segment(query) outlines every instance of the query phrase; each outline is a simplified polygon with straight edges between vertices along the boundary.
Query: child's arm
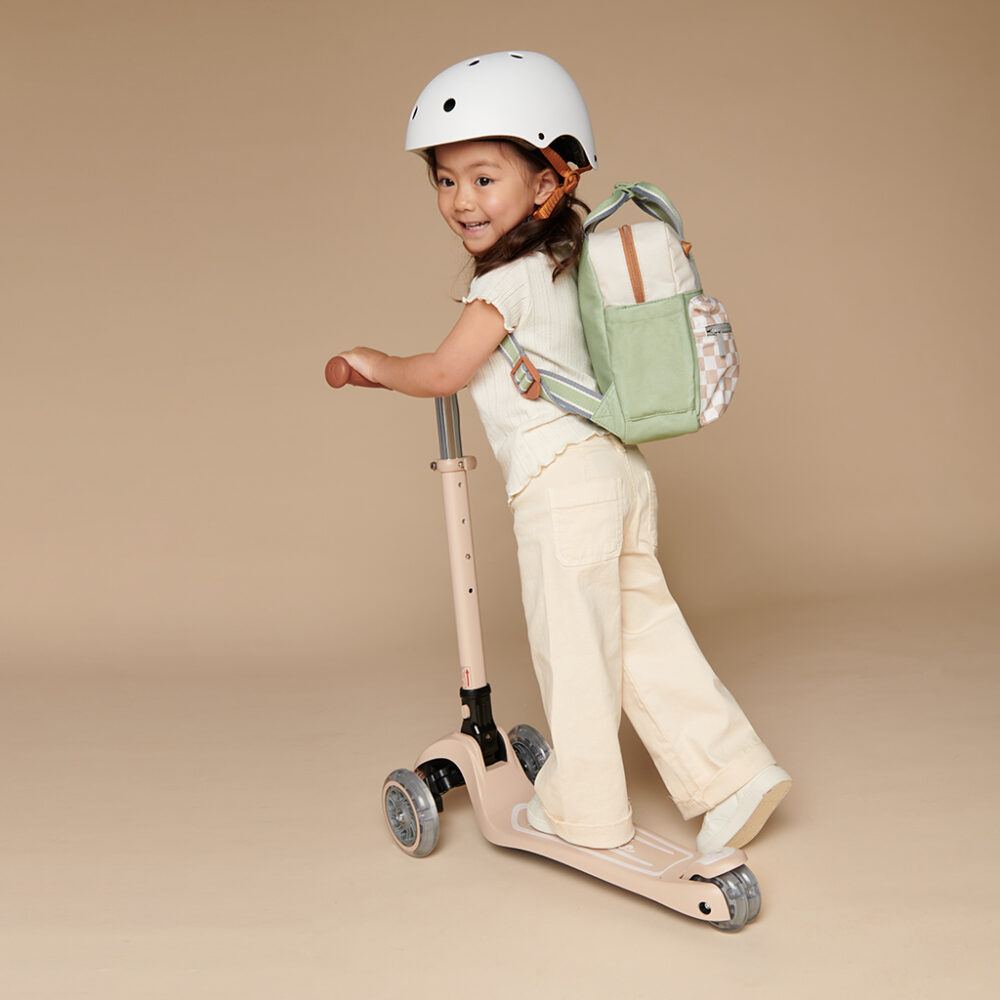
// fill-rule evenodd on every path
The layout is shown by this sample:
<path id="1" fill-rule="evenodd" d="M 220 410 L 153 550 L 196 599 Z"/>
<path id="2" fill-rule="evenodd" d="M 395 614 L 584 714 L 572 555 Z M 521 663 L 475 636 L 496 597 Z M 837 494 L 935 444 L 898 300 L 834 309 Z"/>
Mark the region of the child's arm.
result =
<path id="1" fill-rule="evenodd" d="M 506 335 L 502 316 L 495 307 L 481 300 L 474 300 L 465 306 L 456 325 L 434 352 L 405 357 L 390 356 L 373 348 L 360 347 L 341 353 L 351 366 L 363 376 L 388 388 L 418 397 L 445 397 L 464 387 Z"/>

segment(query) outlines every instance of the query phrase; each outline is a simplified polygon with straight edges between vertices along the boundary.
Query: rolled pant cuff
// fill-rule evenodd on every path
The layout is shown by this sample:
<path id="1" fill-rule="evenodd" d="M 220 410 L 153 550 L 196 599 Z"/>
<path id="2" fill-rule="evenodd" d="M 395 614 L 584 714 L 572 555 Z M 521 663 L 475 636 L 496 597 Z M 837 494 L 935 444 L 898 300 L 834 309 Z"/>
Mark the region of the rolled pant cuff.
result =
<path id="1" fill-rule="evenodd" d="M 743 786 L 768 766 L 777 762 L 764 744 L 759 742 L 752 745 L 715 775 L 698 795 L 684 801 L 674 800 L 684 820 L 689 820 L 703 814 L 723 801 Z"/>
<path id="2" fill-rule="evenodd" d="M 578 824 L 557 820 L 546 812 L 547 817 L 554 832 L 563 839 L 578 846 L 599 849 L 609 849 L 619 847 L 629 842 L 634 836 L 631 808 L 625 818 L 614 824 L 594 825 Z"/>

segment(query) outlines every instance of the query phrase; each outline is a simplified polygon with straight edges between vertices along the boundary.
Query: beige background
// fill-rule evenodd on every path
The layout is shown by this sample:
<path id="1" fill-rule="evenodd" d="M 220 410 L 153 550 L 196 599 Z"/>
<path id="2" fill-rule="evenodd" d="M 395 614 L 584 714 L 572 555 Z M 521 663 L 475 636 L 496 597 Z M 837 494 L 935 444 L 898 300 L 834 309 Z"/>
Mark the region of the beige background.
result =
<path id="1" fill-rule="evenodd" d="M 0 983 L 9 997 L 452 997 L 474 982 L 479 996 L 648 997 L 712 986 L 753 997 L 983 995 L 997 921 L 997 420 L 991 396 L 998 358 L 992 311 L 998 107 L 997 14 L 989 2 L 727 2 L 565 6 L 307 2 L 5 1 L 0 36 L 3 207 L 0 276 L 2 518 L 0 603 Z M 707 433 L 645 449 L 660 486 L 662 562 L 709 656 L 799 784 L 750 857 L 765 890 L 765 915 L 742 935 L 728 938 L 561 869 L 491 848 L 478 837 L 463 792 L 449 798 L 439 851 L 419 864 L 394 851 L 379 825 L 379 782 L 455 722 L 454 649 L 430 402 L 324 387 L 325 358 L 358 342 L 406 353 L 433 347 L 455 319 L 464 256 L 439 219 L 420 162 L 401 150 L 405 118 L 421 85 L 452 61 L 509 45 L 544 50 L 570 69 L 589 103 L 602 163 L 580 189 L 595 204 L 617 179 L 651 179 L 679 204 L 708 290 L 725 299 L 737 328 L 745 375 L 731 416 Z M 484 623 L 501 722 L 542 721 L 524 646 L 512 538 L 499 475 L 469 404 L 465 408 L 465 449 L 482 459 L 473 486 Z M 645 821 L 689 840 L 631 733 L 624 733 L 635 801 Z"/>

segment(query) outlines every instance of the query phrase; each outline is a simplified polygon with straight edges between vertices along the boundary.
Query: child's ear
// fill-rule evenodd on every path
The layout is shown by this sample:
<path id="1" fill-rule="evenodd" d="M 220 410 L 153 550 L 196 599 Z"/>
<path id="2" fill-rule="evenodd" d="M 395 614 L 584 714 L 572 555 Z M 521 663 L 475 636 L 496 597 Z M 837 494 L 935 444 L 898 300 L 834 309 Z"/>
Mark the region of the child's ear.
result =
<path id="1" fill-rule="evenodd" d="M 534 203 L 539 206 L 545 203 L 554 191 L 560 187 L 562 182 L 557 173 L 552 168 L 546 168 L 537 175 L 536 182 Z"/>

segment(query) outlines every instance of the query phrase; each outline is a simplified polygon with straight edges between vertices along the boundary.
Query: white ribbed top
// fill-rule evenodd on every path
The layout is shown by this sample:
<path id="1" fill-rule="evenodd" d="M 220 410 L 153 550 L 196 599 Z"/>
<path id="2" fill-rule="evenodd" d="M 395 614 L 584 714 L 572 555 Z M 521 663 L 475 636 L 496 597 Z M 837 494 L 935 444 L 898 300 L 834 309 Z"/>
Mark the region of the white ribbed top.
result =
<path id="1" fill-rule="evenodd" d="M 582 329 L 574 275 L 565 272 L 552 282 L 552 262 L 541 253 L 523 257 L 472 280 L 464 304 L 478 299 L 494 305 L 502 315 L 506 331 L 513 333 L 522 349 L 537 367 L 554 371 L 590 388 L 597 389 Z M 605 432 L 586 419 L 567 413 L 543 398 L 530 400 L 519 394 L 510 377 L 510 365 L 499 351 L 495 351 L 474 375 L 468 386 L 491 446 L 503 470 L 508 496 L 513 497 L 566 447 Z"/>

